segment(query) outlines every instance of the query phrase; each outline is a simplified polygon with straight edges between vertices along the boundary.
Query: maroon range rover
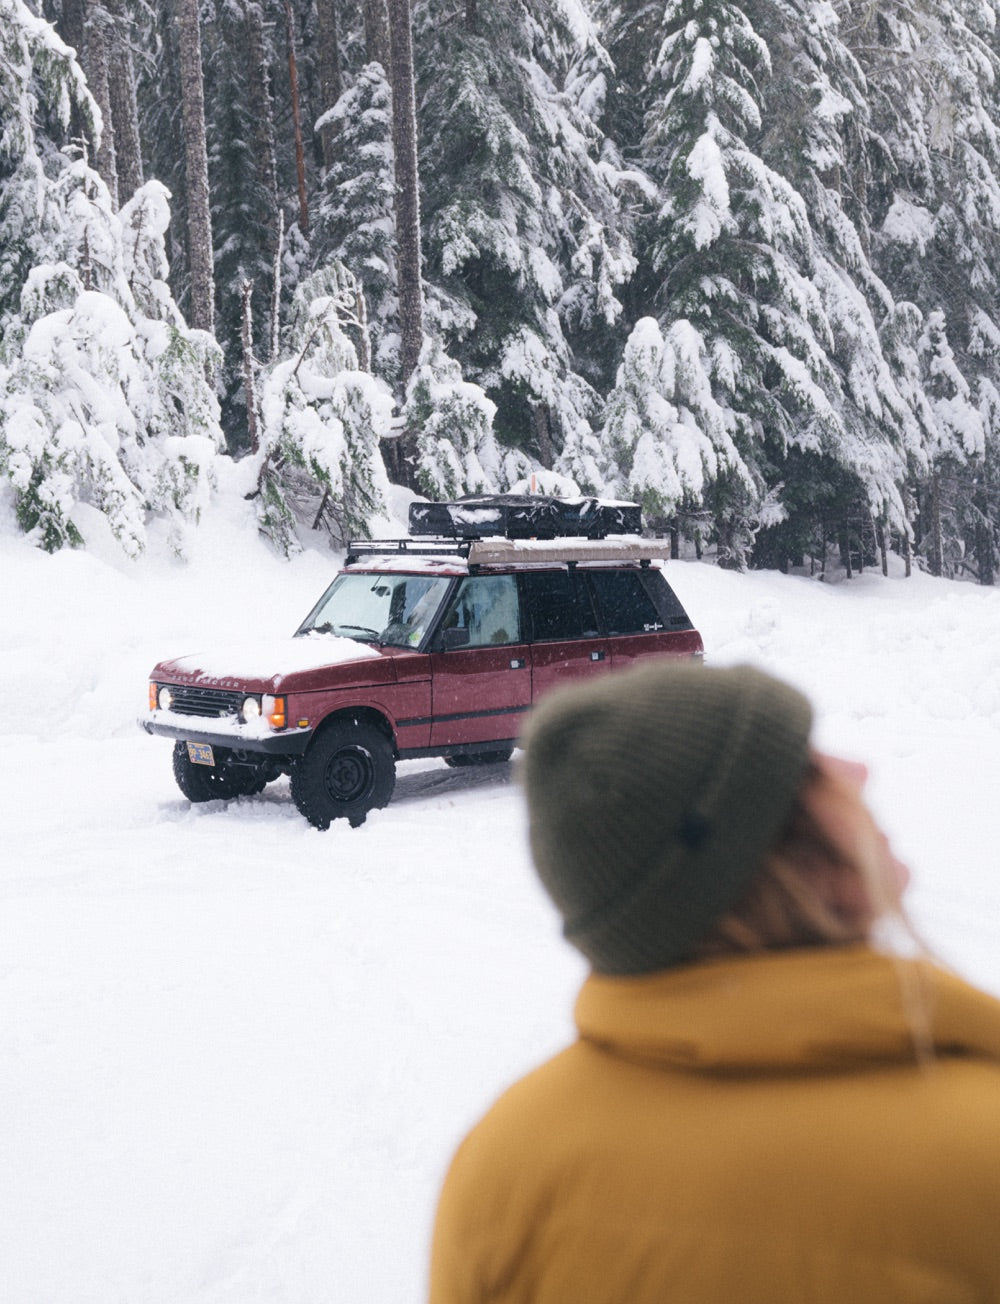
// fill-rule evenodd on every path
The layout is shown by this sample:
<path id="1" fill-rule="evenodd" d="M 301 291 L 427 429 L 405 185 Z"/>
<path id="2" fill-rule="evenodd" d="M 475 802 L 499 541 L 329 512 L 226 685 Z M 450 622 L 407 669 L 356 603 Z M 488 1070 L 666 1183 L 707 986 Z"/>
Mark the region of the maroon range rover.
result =
<path id="1" fill-rule="evenodd" d="M 653 656 L 701 657 L 703 642 L 652 556 L 653 542 L 638 537 L 639 515 L 634 505 L 505 498 L 413 505 L 409 539 L 352 543 L 342 570 L 291 639 L 267 646 L 232 649 L 162 661 L 152 671 L 145 731 L 174 739 L 173 772 L 183 795 L 195 802 L 254 794 L 283 772 L 290 775 L 293 802 L 314 826 L 323 829 L 340 816 L 356 826 L 392 797 L 396 760 L 440 755 L 453 767 L 508 761 L 532 703 L 552 688 L 578 677 L 613 672 Z M 446 531 L 454 537 L 411 537 L 424 530 Z M 635 533 L 606 536 L 623 525 Z"/>

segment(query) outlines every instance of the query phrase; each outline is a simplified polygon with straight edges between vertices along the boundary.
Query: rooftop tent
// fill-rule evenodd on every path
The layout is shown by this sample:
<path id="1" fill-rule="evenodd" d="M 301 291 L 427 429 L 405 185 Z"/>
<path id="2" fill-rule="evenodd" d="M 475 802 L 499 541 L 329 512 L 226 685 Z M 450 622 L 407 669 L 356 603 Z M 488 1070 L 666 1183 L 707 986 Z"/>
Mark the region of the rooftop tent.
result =
<path id="1" fill-rule="evenodd" d="M 611 534 L 638 535 L 642 530 L 641 509 L 637 504 L 605 501 L 593 498 L 567 500 L 536 496 L 492 495 L 467 497 L 453 502 L 413 502 L 409 509 L 409 528 L 411 536 L 431 536 L 468 539 L 500 536 L 512 539 L 569 537 L 599 539 Z"/>

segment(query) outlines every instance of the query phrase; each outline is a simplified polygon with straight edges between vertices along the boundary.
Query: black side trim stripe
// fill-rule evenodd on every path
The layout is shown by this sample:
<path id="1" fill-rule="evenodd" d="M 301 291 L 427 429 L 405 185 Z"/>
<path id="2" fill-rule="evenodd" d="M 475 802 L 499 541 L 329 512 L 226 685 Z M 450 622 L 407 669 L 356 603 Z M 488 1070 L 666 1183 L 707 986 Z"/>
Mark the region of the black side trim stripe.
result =
<path id="1" fill-rule="evenodd" d="M 521 706 L 493 709 L 484 711 L 466 712 L 447 714 L 430 717 L 417 717 L 397 720 L 397 728 L 413 727 L 431 725 L 437 723 L 451 722 L 474 719 L 481 719 L 509 715 L 521 715 L 530 709 L 529 703 Z"/>

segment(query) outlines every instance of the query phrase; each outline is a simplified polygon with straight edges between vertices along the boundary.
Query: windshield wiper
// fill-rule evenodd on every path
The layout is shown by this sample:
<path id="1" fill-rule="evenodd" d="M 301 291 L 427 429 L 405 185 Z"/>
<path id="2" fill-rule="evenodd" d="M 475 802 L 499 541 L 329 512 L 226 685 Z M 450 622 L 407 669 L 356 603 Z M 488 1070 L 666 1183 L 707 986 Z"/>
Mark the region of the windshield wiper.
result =
<path id="1" fill-rule="evenodd" d="M 346 624 L 342 624 L 335 627 L 340 631 L 354 631 L 357 633 L 368 636 L 372 641 L 381 642 L 381 637 L 380 632 L 365 626 Z"/>
<path id="2" fill-rule="evenodd" d="M 343 633 L 347 636 L 345 631 L 354 631 L 354 633 L 366 636 L 365 640 L 354 640 L 361 641 L 372 640 L 381 644 L 381 635 L 375 630 L 363 626 L 346 624 L 336 624 L 332 622 L 325 622 L 298 631 L 296 636 L 303 636 L 311 634 L 332 635 L 339 636 Z"/>

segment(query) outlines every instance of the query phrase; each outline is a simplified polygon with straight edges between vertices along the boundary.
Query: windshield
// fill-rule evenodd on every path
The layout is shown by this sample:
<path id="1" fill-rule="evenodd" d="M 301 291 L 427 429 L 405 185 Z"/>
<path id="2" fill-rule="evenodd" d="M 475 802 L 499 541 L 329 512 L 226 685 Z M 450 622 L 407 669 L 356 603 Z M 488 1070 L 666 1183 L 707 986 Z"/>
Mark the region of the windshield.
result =
<path id="1" fill-rule="evenodd" d="M 451 582 L 448 577 L 398 574 L 345 573 L 338 576 L 298 631 L 297 636 L 310 633 L 335 634 L 360 641 L 412 648 L 420 644 Z"/>

